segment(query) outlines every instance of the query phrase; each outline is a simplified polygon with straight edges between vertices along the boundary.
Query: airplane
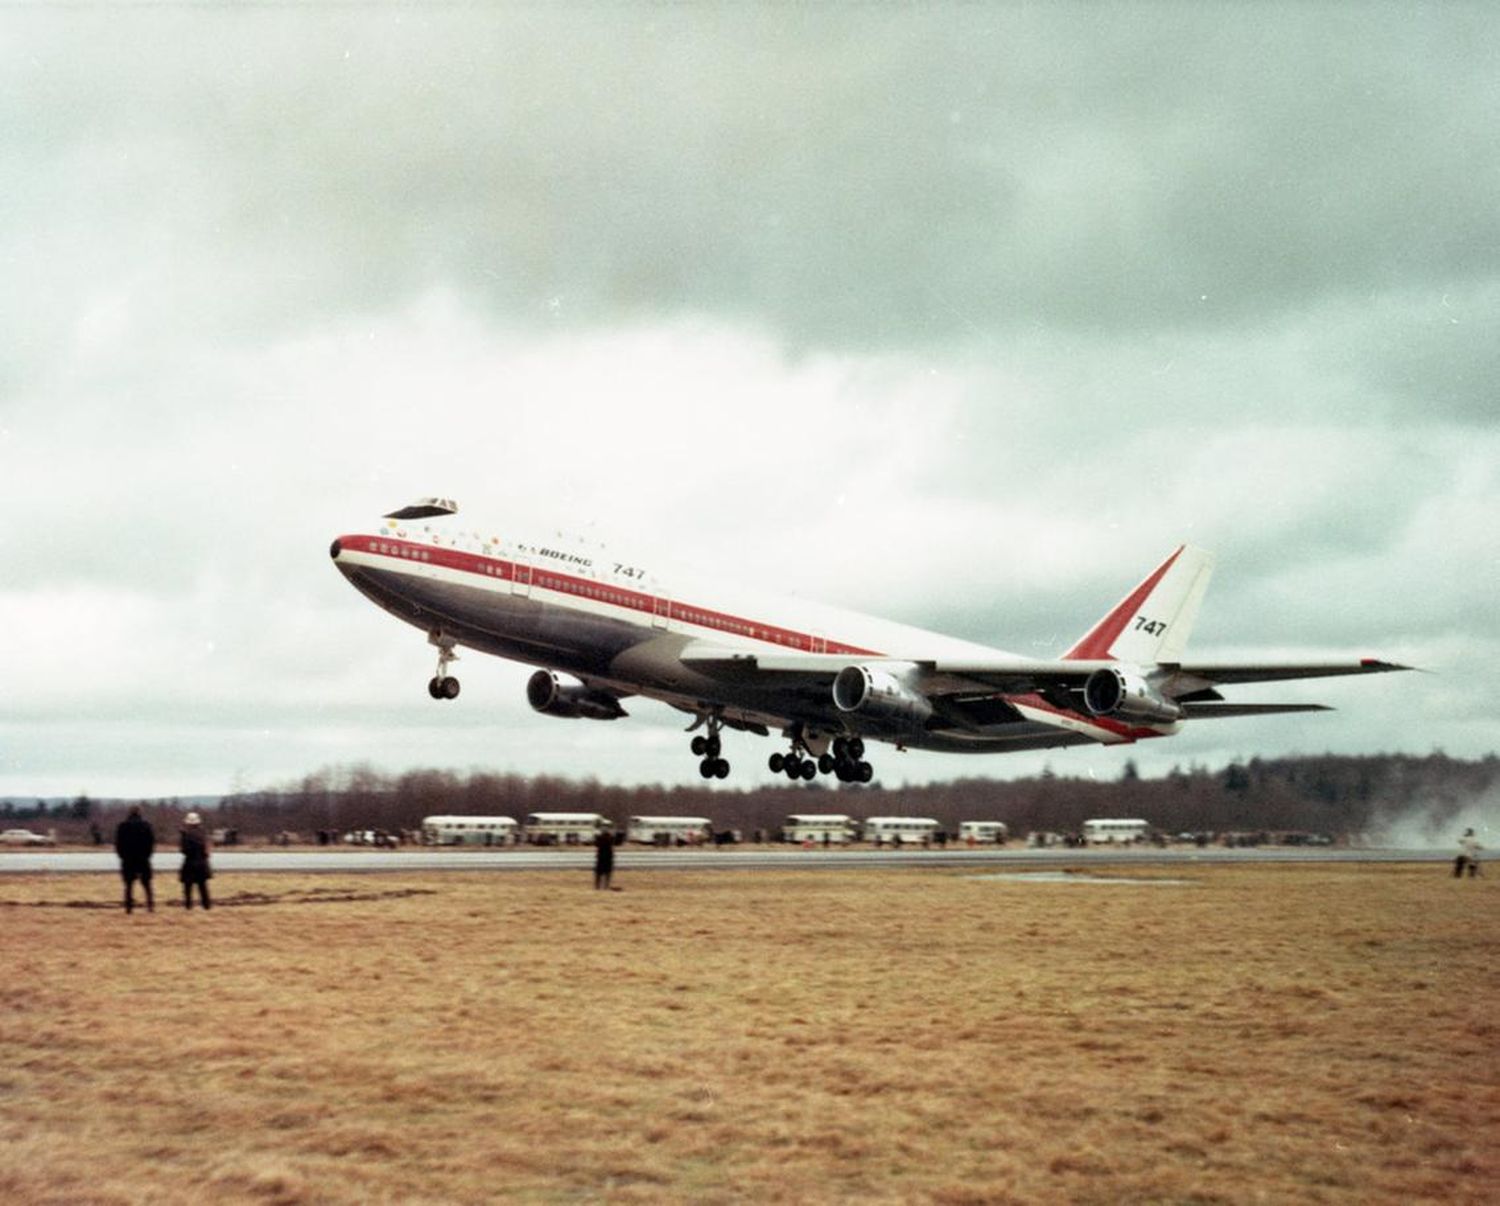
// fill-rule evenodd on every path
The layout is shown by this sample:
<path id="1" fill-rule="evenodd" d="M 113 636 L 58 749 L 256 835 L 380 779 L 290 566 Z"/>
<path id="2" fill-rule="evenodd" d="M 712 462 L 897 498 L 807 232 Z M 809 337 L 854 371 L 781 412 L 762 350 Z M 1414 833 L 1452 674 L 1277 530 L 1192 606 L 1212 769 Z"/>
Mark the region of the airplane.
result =
<path id="1" fill-rule="evenodd" d="M 536 666 L 525 688 L 532 709 L 552 717 L 613 721 L 627 714 L 622 702 L 636 696 L 661 701 L 691 716 L 691 751 L 705 780 L 728 777 L 722 730 L 781 736 L 790 746 L 769 756 L 768 769 L 795 781 L 831 774 L 841 782 L 868 783 L 874 777 L 865 742 L 947 752 L 1004 752 L 1094 743 L 1120 745 L 1176 734 L 1188 720 L 1330 710 L 1321 704 L 1227 703 L 1219 686 L 1410 669 L 1374 658 L 1245 664 L 1191 661 L 1184 650 L 1212 571 L 1211 554 L 1184 543 L 1056 659 L 1032 658 L 871 616 L 709 582 L 667 581 L 646 564 L 622 560 L 593 545 L 561 539 L 533 541 L 488 528 L 466 529 L 452 499 L 426 498 L 386 514 L 377 530 L 338 536 L 329 549 L 336 567 L 355 588 L 392 615 L 424 631 L 439 655 L 427 690 L 434 700 L 457 699 L 461 685 L 449 671 L 459 646 Z"/>

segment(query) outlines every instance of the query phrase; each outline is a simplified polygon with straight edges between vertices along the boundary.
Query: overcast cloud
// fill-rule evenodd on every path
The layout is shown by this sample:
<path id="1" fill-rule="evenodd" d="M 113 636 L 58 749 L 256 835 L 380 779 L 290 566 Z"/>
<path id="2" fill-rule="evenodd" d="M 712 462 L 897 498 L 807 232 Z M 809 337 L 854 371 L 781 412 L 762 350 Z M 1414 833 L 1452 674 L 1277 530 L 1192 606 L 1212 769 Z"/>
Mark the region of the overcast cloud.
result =
<path id="1" fill-rule="evenodd" d="M 1433 673 L 1275 688 L 1236 697 L 1329 701 L 1337 714 L 1193 726 L 1179 738 L 1135 747 L 970 760 L 884 750 L 874 761 L 885 783 L 1053 769 L 1113 777 L 1128 756 L 1146 771 L 1297 752 L 1494 752 L 1500 719 L 1468 680 L 1499 660 L 1500 141 L 1500 21 L 1478 4 L 1418 6 L 507 6 L 12 8 L 0 15 L 0 467 L 10 513 L 0 538 L 0 794 L 181 794 L 275 785 L 327 764 L 429 765 L 697 783 L 679 716 L 648 702 L 614 725 L 539 719 L 524 705 L 525 668 L 468 655 L 461 701 L 438 708 L 424 693 L 432 659 L 422 637 L 364 602 L 327 563 L 329 540 L 420 494 L 453 495 L 477 524 L 512 531 L 571 529 L 662 561 L 686 563 L 1029 653 L 1057 653 L 1183 538 L 1215 550 L 1219 562 L 1192 649 L 1217 656 L 1380 654 Z M 733 737 L 734 785 L 764 781 L 769 742 Z"/>

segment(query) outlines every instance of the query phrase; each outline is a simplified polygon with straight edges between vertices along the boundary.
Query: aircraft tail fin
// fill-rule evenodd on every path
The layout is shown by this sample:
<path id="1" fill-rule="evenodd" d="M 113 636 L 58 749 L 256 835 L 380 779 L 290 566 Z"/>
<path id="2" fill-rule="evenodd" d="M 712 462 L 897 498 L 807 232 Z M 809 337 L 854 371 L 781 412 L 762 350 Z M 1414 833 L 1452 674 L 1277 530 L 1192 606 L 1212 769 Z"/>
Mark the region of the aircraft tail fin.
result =
<path id="1" fill-rule="evenodd" d="M 1213 569 L 1212 554 L 1190 545 L 1182 545 L 1110 611 L 1062 656 L 1067 660 L 1111 659 L 1140 665 L 1180 661 Z"/>

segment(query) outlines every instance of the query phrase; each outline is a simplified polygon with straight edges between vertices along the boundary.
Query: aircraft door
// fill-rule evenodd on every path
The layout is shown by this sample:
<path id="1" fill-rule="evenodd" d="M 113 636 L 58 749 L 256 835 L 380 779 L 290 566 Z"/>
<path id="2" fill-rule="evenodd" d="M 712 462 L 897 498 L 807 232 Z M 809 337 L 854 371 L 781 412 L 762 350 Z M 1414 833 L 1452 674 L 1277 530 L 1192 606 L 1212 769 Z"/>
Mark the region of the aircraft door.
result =
<path id="1" fill-rule="evenodd" d="M 513 567 L 511 582 L 511 594 L 522 598 L 529 597 L 532 583 L 533 571 L 531 566 L 517 561 Z"/>

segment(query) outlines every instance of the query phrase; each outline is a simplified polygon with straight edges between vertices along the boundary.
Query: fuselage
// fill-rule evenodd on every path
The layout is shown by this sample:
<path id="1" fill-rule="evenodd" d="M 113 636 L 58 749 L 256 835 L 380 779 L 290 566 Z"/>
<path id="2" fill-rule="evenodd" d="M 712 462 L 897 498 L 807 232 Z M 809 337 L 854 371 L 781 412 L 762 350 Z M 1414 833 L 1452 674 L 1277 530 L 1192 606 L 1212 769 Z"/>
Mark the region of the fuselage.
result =
<path id="1" fill-rule="evenodd" d="M 843 656 L 852 664 L 865 658 L 922 660 L 1004 658 L 1005 651 L 860 613 L 682 575 L 658 574 L 655 567 L 617 558 L 601 548 L 565 541 L 528 542 L 466 527 L 454 517 L 418 520 L 388 519 L 378 531 L 339 536 L 331 550 L 336 566 L 354 586 L 389 613 L 426 632 L 434 643 L 458 645 L 565 674 L 622 696 L 640 695 L 741 727 L 826 734 L 858 733 L 899 744 L 955 752 L 1045 747 L 1100 740 L 1100 719 L 1080 717 L 1073 732 L 1069 711 L 1032 695 L 1023 702 L 1047 712 L 1050 723 L 1033 723 L 996 694 L 992 723 L 890 725 L 842 714 L 825 690 L 792 691 L 759 675 L 695 668 L 683 652 L 705 646 L 766 656 L 780 653 Z M 1106 739 L 1129 741 L 1172 731 L 1176 726 L 1111 725 Z"/>

